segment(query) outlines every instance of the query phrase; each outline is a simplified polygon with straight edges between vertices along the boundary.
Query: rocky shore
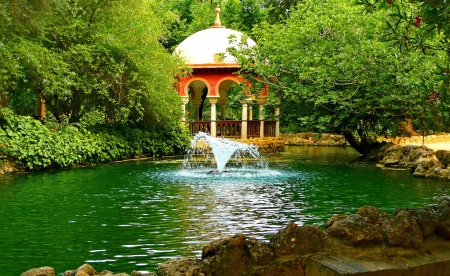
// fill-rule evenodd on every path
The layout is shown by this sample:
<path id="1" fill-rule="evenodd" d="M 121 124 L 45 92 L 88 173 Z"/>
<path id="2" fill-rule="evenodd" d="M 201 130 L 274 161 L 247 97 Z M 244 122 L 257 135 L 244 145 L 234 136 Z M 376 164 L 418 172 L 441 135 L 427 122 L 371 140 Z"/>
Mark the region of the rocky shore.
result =
<path id="1" fill-rule="evenodd" d="M 160 276 L 248 276 L 333 275 L 355 275 L 350 272 L 356 269 L 359 275 L 450 275 L 450 196 L 442 196 L 437 203 L 423 208 L 397 208 L 393 218 L 379 208 L 364 205 L 354 214 L 336 214 L 327 221 L 324 230 L 317 226 L 301 226 L 291 223 L 270 238 L 269 243 L 247 238 L 241 234 L 211 242 L 203 248 L 201 259 L 185 258 L 170 260 L 159 265 L 157 272 L 145 273 L 134 271 L 130 274 L 123 273 L 115 274 L 109 271 L 97 272 L 90 265 L 85 264 L 75 270 L 66 271 L 63 276 L 91 276 L 95 275 L 112 276 L 141 276 L 145 275 Z M 54 269 L 49 266 L 27 270 L 20 276 L 55 276 Z M 333 271 L 341 271 L 342 273 L 333 273 Z"/>
<path id="2" fill-rule="evenodd" d="M 449 168 L 450 160 L 450 151 L 444 150 L 438 150 L 436 151 L 425 146 L 421 146 L 411 145 L 403 146 L 390 143 L 386 143 L 369 157 L 374 161 L 378 162 L 379 166 L 385 168 L 405 169 L 409 170 L 412 175 L 416 177 L 437 178 L 444 180 L 450 180 L 450 172 Z"/>

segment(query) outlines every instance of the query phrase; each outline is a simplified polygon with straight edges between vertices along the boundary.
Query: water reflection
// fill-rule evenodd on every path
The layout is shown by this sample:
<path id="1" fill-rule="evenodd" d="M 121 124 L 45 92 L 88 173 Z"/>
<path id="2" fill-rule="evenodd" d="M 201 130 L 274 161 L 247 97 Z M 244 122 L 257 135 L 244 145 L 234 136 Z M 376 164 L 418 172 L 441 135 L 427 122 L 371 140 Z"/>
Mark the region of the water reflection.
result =
<path id="1" fill-rule="evenodd" d="M 60 274 L 69 269 L 73 269 L 86 262 L 91 263 L 98 271 L 107 270 L 129 273 L 133 270 L 146 271 L 155 271 L 157 264 L 171 258 L 199 256 L 202 246 L 213 239 L 238 233 L 261 240 L 266 240 L 289 222 L 323 225 L 327 219 L 336 213 L 354 213 L 360 206 L 369 205 L 380 207 L 391 215 L 396 207 L 421 207 L 435 202 L 437 197 L 450 192 L 448 183 L 434 180 L 413 178 L 404 171 L 382 171 L 359 161 L 356 153 L 350 149 L 338 148 L 310 148 L 294 147 L 284 153 L 267 156 L 270 163 L 266 169 L 232 168 L 226 174 L 210 174 L 200 168 L 192 169 L 181 169 L 181 160 L 170 162 L 147 162 L 110 165 L 72 170 L 16 175 L 0 185 L 0 238 L 2 245 L 0 252 L 0 271 L 5 275 L 18 275 L 30 267 L 53 266 Z"/>

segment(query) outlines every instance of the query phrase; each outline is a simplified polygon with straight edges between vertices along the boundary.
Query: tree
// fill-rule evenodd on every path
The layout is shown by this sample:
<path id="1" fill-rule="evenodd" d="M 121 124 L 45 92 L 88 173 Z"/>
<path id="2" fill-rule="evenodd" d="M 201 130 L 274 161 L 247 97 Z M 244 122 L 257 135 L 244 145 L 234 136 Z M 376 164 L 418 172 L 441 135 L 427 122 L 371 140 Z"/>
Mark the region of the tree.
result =
<path id="1" fill-rule="evenodd" d="M 84 0 L 41 1 L 41 6 L 35 5 L 33 1 L 19 0 L 1 3 L 0 12 L 8 15 L 3 19 L 10 27 L 0 40 L 5 47 L 0 49 L 5 61 L 0 66 L 8 72 L 2 78 L 2 93 L 10 95 L 12 107 L 29 94 L 30 102 L 40 97 L 44 98 L 48 110 L 58 120 L 67 120 L 71 123 L 78 123 L 83 116 L 92 112 L 102 113 L 108 122 L 121 122 L 146 125 L 153 128 L 172 125 L 181 118 L 180 101 L 174 86 L 176 74 L 181 74 L 181 63 L 159 44 L 157 39 L 164 32 L 162 23 L 152 10 L 152 1 Z M 39 24 L 26 23 L 35 21 L 20 20 L 24 14 L 32 14 Z"/>
<path id="2" fill-rule="evenodd" d="M 340 0 L 306 1 L 298 6 L 284 24 L 272 25 L 266 24 L 255 31 L 259 46 L 236 53 L 243 66 L 243 72 L 254 82 L 269 83 L 272 104 L 280 104 L 283 112 L 280 118 L 284 131 L 311 131 L 344 133 L 352 141 L 356 141 L 351 134 L 355 131 L 363 141 L 361 145 L 354 145 L 360 153 L 365 154 L 372 135 L 394 135 L 399 121 L 424 115 L 422 110 L 430 104 L 428 95 L 419 85 L 423 79 L 427 79 L 436 66 L 435 57 L 424 57 L 421 53 L 401 54 L 399 49 L 391 47 L 382 41 L 380 36 L 386 15 L 383 11 L 376 12 L 372 18 L 362 15 L 356 6 Z M 256 92 L 259 87 L 254 85 Z"/>
<path id="3" fill-rule="evenodd" d="M 361 0 L 358 4 L 362 5 L 366 13 L 371 13 L 377 10 L 387 10 L 389 15 L 386 21 L 385 38 L 386 41 L 395 45 L 402 50 L 402 52 L 420 51 L 424 54 L 432 56 L 438 52 L 442 57 L 441 61 L 436 62 L 437 67 L 434 74 L 430 77 L 432 81 L 425 81 L 423 85 L 427 87 L 430 100 L 433 104 L 433 110 L 428 109 L 427 112 L 434 111 L 435 115 L 433 121 L 423 122 L 430 128 L 443 128 L 445 125 L 449 125 L 450 115 L 450 4 L 445 1 L 423 0 Z"/>

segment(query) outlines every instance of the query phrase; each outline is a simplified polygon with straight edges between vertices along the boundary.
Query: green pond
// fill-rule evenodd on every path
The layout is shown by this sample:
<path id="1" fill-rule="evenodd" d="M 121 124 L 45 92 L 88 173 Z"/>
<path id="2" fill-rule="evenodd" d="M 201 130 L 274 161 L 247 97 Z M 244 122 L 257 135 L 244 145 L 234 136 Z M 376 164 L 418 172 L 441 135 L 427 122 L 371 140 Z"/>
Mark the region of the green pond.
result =
<path id="1" fill-rule="evenodd" d="M 435 203 L 441 195 L 450 195 L 450 183 L 437 180 L 413 178 L 407 171 L 382 170 L 370 164 L 360 162 L 357 154 L 352 148 L 316 147 L 287 147 L 284 153 L 264 155 L 269 164 L 267 168 L 237 168 L 222 174 L 207 174 L 208 170 L 203 168 L 182 169 L 183 159 L 173 160 L 129 162 L 65 170 L 6 175 L 0 176 L 0 271 L 3 276 L 16 276 L 31 268 L 46 266 L 54 267 L 58 276 L 85 263 L 91 264 L 97 271 L 108 270 L 116 272 L 156 271 L 158 264 L 172 258 L 187 257 L 199 257 L 204 244 L 221 236 L 239 233 L 265 241 L 292 221 L 300 225 L 324 224 L 328 218 L 337 213 L 355 213 L 358 208 L 364 205 L 380 207 L 392 216 L 396 207 L 421 207 Z"/>

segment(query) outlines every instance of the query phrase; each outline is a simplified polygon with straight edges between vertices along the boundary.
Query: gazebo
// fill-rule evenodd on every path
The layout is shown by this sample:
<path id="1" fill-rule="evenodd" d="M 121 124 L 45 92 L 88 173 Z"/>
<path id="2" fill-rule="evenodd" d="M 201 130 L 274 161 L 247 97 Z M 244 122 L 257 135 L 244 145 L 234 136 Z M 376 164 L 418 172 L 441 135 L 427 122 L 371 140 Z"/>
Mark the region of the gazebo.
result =
<path id="1" fill-rule="evenodd" d="M 210 28 L 195 33 L 187 38 L 176 47 L 174 54 L 183 58 L 190 69 L 194 70 L 191 75 L 179 79 L 178 92 L 183 100 L 182 108 L 184 114 L 182 120 L 186 122 L 186 105 L 190 104 L 194 109 L 193 119 L 188 122 L 192 135 L 201 131 L 208 132 L 212 136 L 234 137 L 243 139 L 259 137 L 279 136 L 279 108 L 275 109 L 275 121 L 264 120 L 264 107 L 267 103 L 267 88 L 259 92 L 258 97 L 253 97 L 247 92 L 243 92 L 247 97 L 240 101 L 242 108 L 242 120 L 227 120 L 226 106 L 229 98 L 229 93 L 233 84 L 239 84 L 244 81 L 237 73 L 240 67 L 237 59 L 228 52 L 226 48 L 237 47 L 237 41 L 241 41 L 243 34 L 235 30 L 229 29 L 221 25 L 220 16 L 220 8 L 217 6 L 215 24 Z M 210 118 L 204 121 L 202 108 L 207 100 L 210 105 Z M 253 119 L 252 104 L 256 101 L 258 105 L 258 120 Z M 217 120 L 217 104 L 220 104 L 220 116 L 221 120 Z M 247 43 L 250 47 L 257 44 L 248 37 Z M 230 41 L 231 36 L 236 39 Z"/>

